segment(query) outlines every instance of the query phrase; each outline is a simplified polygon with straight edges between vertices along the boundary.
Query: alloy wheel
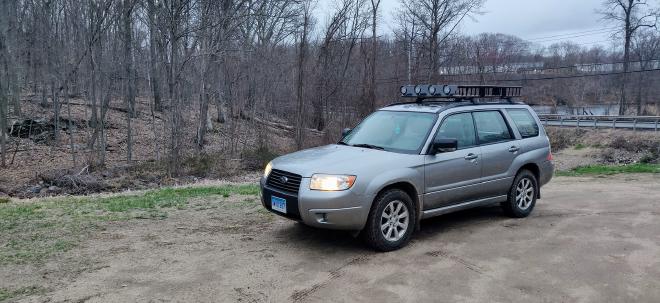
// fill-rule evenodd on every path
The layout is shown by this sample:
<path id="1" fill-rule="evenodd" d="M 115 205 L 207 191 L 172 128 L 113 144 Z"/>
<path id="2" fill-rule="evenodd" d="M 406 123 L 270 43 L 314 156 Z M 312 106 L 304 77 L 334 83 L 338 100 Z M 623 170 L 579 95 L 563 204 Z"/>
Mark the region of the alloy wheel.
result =
<path id="1" fill-rule="evenodd" d="M 383 210 L 381 218 L 381 230 L 382 234 L 387 241 L 394 242 L 398 241 L 405 235 L 409 225 L 409 212 L 405 203 L 399 200 L 395 200 L 390 202 Z"/>
<path id="2" fill-rule="evenodd" d="M 534 191 L 534 186 L 532 182 L 529 178 L 522 178 L 519 182 L 516 188 L 516 204 L 521 210 L 525 210 L 529 208 L 532 204 L 535 192 Z"/>

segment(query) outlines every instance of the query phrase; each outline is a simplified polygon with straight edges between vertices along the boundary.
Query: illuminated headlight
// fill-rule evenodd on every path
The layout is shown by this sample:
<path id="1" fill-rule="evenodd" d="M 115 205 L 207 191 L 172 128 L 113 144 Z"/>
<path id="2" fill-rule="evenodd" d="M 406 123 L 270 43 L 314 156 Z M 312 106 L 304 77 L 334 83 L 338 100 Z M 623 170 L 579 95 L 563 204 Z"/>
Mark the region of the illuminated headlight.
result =
<path id="1" fill-rule="evenodd" d="M 356 176 L 348 175 L 333 175 L 319 174 L 315 174 L 311 176 L 310 188 L 311 190 L 330 191 L 341 191 L 349 189 L 352 187 L 356 179 Z"/>
<path id="2" fill-rule="evenodd" d="M 272 162 L 269 162 L 266 166 L 264 170 L 264 177 L 268 177 L 268 176 L 272 170 Z"/>

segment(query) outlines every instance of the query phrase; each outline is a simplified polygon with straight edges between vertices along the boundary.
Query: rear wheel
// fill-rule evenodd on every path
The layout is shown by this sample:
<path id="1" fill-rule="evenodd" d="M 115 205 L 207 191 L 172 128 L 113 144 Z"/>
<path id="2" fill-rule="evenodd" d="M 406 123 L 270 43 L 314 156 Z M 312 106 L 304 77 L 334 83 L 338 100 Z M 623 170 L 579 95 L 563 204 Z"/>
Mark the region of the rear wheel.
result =
<path id="1" fill-rule="evenodd" d="M 390 189 L 379 195 L 371 209 L 370 214 L 363 235 L 367 244 L 379 251 L 390 251 L 398 249 L 404 246 L 409 242 L 415 227 L 416 218 L 416 214 L 413 202 L 409 195 L 404 191 L 397 189 Z"/>
<path id="2" fill-rule="evenodd" d="M 502 207 L 506 214 L 512 217 L 519 218 L 527 217 L 532 211 L 535 205 L 537 197 L 537 181 L 535 175 L 531 172 L 527 170 L 522 170 L 515 178 L 509 192 L 507 201 L 501 204 Z"/>

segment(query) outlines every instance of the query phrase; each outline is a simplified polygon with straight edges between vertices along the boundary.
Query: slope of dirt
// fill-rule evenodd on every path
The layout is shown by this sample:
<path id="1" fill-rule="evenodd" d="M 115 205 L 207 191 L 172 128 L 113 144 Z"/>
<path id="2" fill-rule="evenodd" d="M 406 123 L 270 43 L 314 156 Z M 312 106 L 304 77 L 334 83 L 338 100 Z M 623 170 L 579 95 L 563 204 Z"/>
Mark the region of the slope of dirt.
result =
<path id="1" fill-rule="evenodd" d="M 106 124 L 106 154 L 105 167 L 95 167 L 88 165 L 99 158 L 98 152 L 92 152 L 87 145 L 94 131 L 89 125 L 91 110 L 84 99 L 74 98 L 70 100 L 72 129 L 68 129 L 68 120 L 61 120 L 58 141 L 54 144 L 52 132 L 34 136 L 30 138 L 10 137 L 7 158 L 9 164 L 8 168 L 0 168 L 0 191 L 20 198 L 65 194 L 78 194 L 129 189 L 140 189 L 194 182 L 201 178 L 224 178 L 243 173 L 246 168 L 250 170 L 262 167 L 267 158 L 292 151 L 295 147 L 292 128 L 283 120 L 275 117 L 241 118 L 237 113 L 225 123 L 212 122 L 212 128 L 208 133 L 204 150 L 201 154 L 196 151 L 195 142 L 198 113 L 191 103 L 183 112 L 182 139 L 182 177 L 174 179 L 167 178 L 165 167 L 168 148 L 169 131 L 166 112 L 155 112 L 152 117 L 148 99 L 137 98 L 137 117 L 131 119 L 131 131 L 133 140 L 132 163 L 127 163 L 127 115 L 120 100 L 113 100 L 107 113 Z M 10 121 L 9 125 L 29 118 L 54 125 L 54 111 L 52 107 L 41 107 L 35 97 L 28 96 L 21 104 L 23 116 Z M 321 145 L 327 134 L 309 130 L 306 134 L 306 144 Z M 67 103 L 61 106 L 60 119 L 69 119 Z M 216 117 L 216 106 L 210 106 L 209 117 Z M 54 180 L 66 175 L 67 180 Z M 86 178 L 78 182 L 70 181 L 79 178 Z"/>

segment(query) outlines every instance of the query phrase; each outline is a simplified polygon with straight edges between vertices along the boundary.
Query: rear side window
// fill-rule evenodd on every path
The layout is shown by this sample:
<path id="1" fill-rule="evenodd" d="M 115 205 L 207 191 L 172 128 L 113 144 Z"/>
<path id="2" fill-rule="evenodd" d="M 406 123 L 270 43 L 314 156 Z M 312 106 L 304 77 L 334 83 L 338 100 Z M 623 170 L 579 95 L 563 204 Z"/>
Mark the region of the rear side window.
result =
<path id="1" fill-rule="evenodd" d="M 539 135 L 539 126 L 531 114 L 527 109 L 507 109 L 507 111 L 520 133 L 522 138 L 526 138 L 535 137 Z"/>
<path id="2" fill-rule="evenodd" d="M 502 115 L 499 111 L 481 111 L 479 112 L 474 112 L 473 114 L 476 126 L 479 142 L 481 144 L 488 144 L 507 141 L 511 140 L 513 138 L 507 125 Z"/>

